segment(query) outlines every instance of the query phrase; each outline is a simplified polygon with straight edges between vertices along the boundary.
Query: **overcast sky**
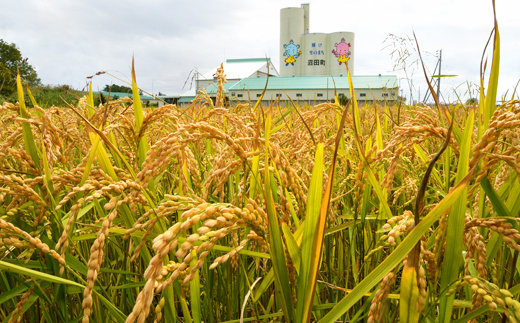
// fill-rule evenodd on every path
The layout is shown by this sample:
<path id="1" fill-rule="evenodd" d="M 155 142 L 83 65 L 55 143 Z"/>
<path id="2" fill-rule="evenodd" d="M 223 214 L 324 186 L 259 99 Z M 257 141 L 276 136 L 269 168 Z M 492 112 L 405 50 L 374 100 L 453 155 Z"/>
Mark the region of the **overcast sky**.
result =
<path id="1" fill-rule="evenodd" d="M 0 38 L 19 47 L 22 53 L 36 69 L 43 84 L 66 84 L 82 89 L 86 83 L 86 77 L 105 70 L 126 80 L 130 78 L 131 59 L 134 54 L 138 85 L 147 91 L 155 93 L 180 94 L 189 89 L 189 83 L 182 89 L 192 70 L 197 69 L 204 73 L 229 58 L 249 58 L 270 56 L 275 66 L 279 67 L 279 41 L 280 9 L 287 7 L 300 7 L 300 1 L 251 1 L 225 0 L 171 1 L 27 0 L 0 0 Z M 442 79 L 441 89 L 446 99 L 455 100 L 454 90 L 467 98 L 467 82 L 477 84 L 482 53 L 493 26 L 492 0 L 457 0 L 331 1 L 321 0 L 310 2 L 310 32 L 326 32 L 349 31 L 355 33 L 355 75 L 394 74 L 402 78 L 401 87 L 405 96 L 410 97 L 409 83 L 403 71 L 392 71 L 397 58 L 390 55 L 394 47 L 391 41 L 385 42 L 389 34 L 405 38 L 416 34 L 429 71 L 433 72 L 436 62 L 435 53 L 442 48 L 442 74 L 454 74 L 458 77 Z M 499 95 L 511 94 L 520 77 L 520 36 L 520 0 L 497 0 L 497 14 L 501 39 L 501 54 Z M 416 100 L 420 92 L 423 97 L 427 88 L 423 75 L 411 56 L 407 61 L 407 74 L 414 84 L 413 95 Z M 103 88 L 105 84 L 124 84 L 118 80 L 105 75 L 93 78 L 94 89 Z M 491 51 L 487 51 L 488 71 L 491 63 Z"/>

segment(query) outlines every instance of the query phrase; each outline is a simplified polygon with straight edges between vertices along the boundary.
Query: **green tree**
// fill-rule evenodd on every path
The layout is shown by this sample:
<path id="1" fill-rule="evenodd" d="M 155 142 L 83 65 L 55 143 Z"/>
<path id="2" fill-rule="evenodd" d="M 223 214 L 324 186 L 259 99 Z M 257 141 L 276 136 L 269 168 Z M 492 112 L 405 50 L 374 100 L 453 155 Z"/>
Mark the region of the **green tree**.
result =
<path id="1" fill-rule="evenodd" d="M 27 58 L 23 58 L 21 53 L 14 43 L 9 44 L 2 39 L 0 39 L 0 95 L 8 96 L 9 95 L 16 91 L 16 81 L 17 71 L 20 71 L 20 76 L 32 86 L 36 86 L 42 84 L 36 72 L 32 66 L 27 63 Z"/>
<path id="2" fill-rule="evenodd" d="M 102 91 L 106 92 L 110 92 L 109 91 L 113 93 L 117 92 L 126 93 L 132 93 L 132 89 L 130 87 L 119 85 L 114 84 L 110 85 L 105 85 L 105 86 Z"/>
<path id="3" fill-rule="evenodd" d="M 469 98 L 466 102 L 465 104 L 468 105 L 478 104 L 478 99 L 476 98 Z"/>

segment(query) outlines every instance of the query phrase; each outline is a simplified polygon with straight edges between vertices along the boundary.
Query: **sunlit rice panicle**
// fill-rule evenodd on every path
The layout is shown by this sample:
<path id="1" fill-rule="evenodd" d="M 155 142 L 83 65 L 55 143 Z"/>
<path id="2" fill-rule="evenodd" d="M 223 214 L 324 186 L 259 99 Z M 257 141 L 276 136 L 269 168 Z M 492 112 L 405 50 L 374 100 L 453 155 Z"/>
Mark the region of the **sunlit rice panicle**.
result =
<path id="1" fill-rule="evenodd" d="M 113 209 L 103 220 L 101 229 L 98 231 L 97 236 L 90 250 L 90 258 L 88 262 L 87 284 L 83 294 L 85 295 L 82 304 L 84 311 L 82 322 L 84 323 L 88 323 L 91 311 L 93 301 L 92 296 L 92 291 L 100 268 L 103 261 L 104 249 L 105 244 L 108 237 L 108 232 L 112 224 L 118 213 L 117 209 Z M 124 203 L 128 203 L 127 199 L 122 199 L 117 202 L 118 206 Z"/>
<path id="2" fill-rule="evenodd" d="M 11 245 L 15 248 L 35 248 L 46 254 L 48 254 L 58 261 L 61 265 L 65 265 L 65 261 L 64 257 L 60 256 L 55 250 L 50 249 L 48 245 L 42 242 L 39 238 L 31 236 L 31 235 L 10 223 L 0 218 L 0 247 L 7 245 Z"/>
<path id="3" fill-rule="evenodd" d="M 369 310 L 367 323 L 375 323 L 379 322 L 380 318 L 384 316 L 385 311 L 384 310 L 384 303 L 390 291 L 390 289 L 393 285 L 396 279 L 396 277 L 393 271 L 391 271 L 381 280 L 379 288 L 375 293 L 376 293 L 371 303 L 370 310 Z"/>

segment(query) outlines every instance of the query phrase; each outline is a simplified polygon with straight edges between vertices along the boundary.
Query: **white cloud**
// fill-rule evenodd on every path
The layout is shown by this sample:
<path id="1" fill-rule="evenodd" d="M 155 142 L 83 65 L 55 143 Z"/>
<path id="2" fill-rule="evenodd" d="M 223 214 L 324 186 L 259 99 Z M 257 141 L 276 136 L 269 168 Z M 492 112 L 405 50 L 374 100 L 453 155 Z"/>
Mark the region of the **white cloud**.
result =
<path id="1" fill-rule="evenodd" d="M 103 69 L 129 78 L 132 54 L 135 54 L 138 84 L 148 90 L 172 94 L 180 94 L 191 69 L 196 68 L 203 72 L 217 65 L 226 58 L 264 57 L 270 55 L 275 65 L 279 66 L 279 13 L 281 8 L 299 6 L 299 2 L 274 0 L 255 2 L 231 0 L 219 1 L 202 0 L 198 1 L 112 1 L 21 0 L 4 2 L 0 14 L 0 35 L 6 42 L 15 42 L 37 71 L 43 82 L 51 84 L 69 84 L 75 87 L 83 86 L 87 77 Z M 431 53 L 443 49 L 443 74 L 458 74 L 458 78 L 442 79 L 444 92 L 468 81 L 478 82 L 480 61 L 485 44 L 493 25 L 491 0 L 467 0 L 461 1 L 441 0 L 433 2 L 408 0 L 343 2 L 324 0 L 310 4 L 310 32 L 355 31 L 356 74 L 390 74 L 394 63 L 383 43 L 388 34 L 411 37 L 415 31 L 422 50 Z M 517 0 L 497 1 L 497 12 L 502 43 L 499 95 L 512 88 L 520 75 L 520 64 L 516 54 L 520 51 L 520 41 L 517 36 L 520 29 L 520 22 L 515 16 L 520 6 Z M 424 94 L 426 84 L 420 70 L 413 72 L 413 84 Z M 102 87 L 106 84 L 122 82 L 107 76 L 94 77 L 94 87 Z M 428 55 L 425 60 L 432 72 L 436 61 Z M 403 88 L 405 96 L 410 90 Z"/>

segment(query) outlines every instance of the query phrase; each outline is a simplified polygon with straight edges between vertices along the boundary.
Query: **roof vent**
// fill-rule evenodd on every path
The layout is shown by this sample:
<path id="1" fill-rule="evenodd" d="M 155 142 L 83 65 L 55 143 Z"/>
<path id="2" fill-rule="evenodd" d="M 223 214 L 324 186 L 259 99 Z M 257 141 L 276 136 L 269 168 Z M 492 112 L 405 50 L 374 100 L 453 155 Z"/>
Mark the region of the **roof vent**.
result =
<path id="1" fill-rule="evenodd" d="M 340 74 L 341 77 L 343 77 L 343 74 Z"/>
<path id="2" fill-rule="evenodd" d="M 379 77 L 381 77 L 381 74 L 379 74 Z"/>
<path id="3" fill-rule="evenodd" d="M 293 74 L 292 77 L 295 77 L 295 74 Z"/>

